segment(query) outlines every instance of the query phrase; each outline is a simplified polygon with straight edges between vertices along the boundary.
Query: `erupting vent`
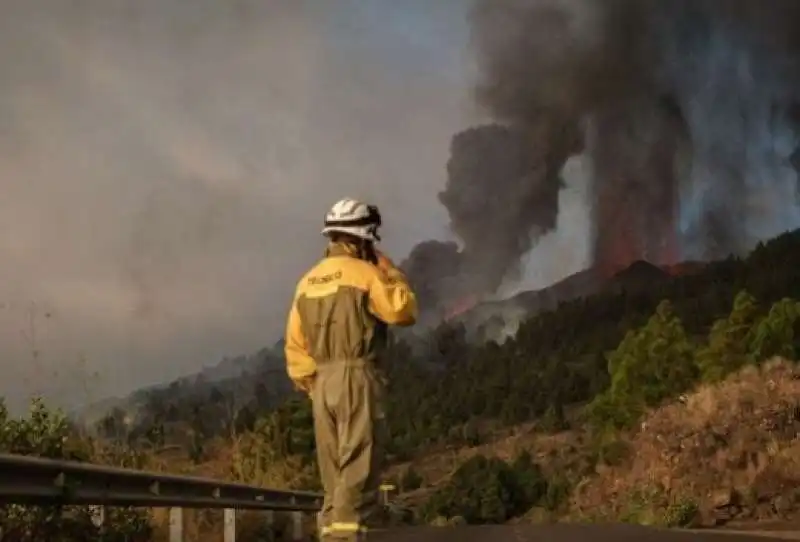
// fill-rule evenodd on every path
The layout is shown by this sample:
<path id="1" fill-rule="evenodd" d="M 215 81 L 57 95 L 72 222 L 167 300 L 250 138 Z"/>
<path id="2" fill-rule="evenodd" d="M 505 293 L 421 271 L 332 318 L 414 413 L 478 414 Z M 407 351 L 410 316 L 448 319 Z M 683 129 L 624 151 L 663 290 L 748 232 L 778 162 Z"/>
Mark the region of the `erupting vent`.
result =
<path id="1" fill-rule="evenodd" d="M 452 305 L 449 309 L 445 311 L 445 321 L 451 320 L 465 313 L 477 305 L 479 301 L 478 295 L 471 295 L 458 301 Z"/>

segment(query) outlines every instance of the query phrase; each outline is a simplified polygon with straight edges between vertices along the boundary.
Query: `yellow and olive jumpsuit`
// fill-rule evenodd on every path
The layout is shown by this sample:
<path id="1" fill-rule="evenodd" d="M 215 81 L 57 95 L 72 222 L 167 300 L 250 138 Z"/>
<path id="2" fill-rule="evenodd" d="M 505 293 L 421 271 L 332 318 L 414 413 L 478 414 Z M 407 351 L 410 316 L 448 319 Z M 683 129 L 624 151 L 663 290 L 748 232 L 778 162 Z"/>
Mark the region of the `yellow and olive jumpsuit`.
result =
<path id="1" fill-rule="evenodd" d="M 320 535 L 325 540 L 363 540 L 368 526 L 379 519 L 380 509 L 378 493 L 385 446 L 384 381 L 379 371 L 379 357 L 386 340 L 386 325 L 408 326 L 415 322 L 417 315 L 416 298 L 403 273 L 392 265 L 382 269 L 358 257 L 356 248 L 349 245 L 331 243 L 326 252 L 326 256 L 305 275 L 298 284 L 287 323 L 285 351 L 289 376 L 299 388 L 307 391 L 312 399 L 318 461 L 324 493 L 323 508 L 319 517 Z"/>

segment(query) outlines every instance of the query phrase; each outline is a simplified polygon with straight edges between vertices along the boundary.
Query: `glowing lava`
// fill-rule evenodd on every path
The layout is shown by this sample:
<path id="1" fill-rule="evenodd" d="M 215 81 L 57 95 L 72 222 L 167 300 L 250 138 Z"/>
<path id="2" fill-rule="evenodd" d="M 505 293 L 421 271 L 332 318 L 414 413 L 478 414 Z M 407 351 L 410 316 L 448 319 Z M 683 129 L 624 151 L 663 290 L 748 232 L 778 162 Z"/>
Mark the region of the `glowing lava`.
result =
<path id="1" fill-rule="evenodd" d="M 459 300 L 450 307 L 449 309 L 445 310 L 444 320 L 447 321 L 451 320 L 465 313 L 477 305 L 479 301 L 479 295 L 473 294 Z"/>
<path id="2" fill-rule="evenodd" d="M 687 152 L 688 132 L 683 117 L 672 99 L 655 100 L 639 95 L 621 107 L 612 108 L 596 115 L 587 136 L 594 172 L 593 188 L 594 264 L 604 275 L 609 276 L 638 260 L 643 260 L 659 266 L 673 264 L 679 259 L 676 232 L 678 202 L 678 179 L 682 178 Z"/>

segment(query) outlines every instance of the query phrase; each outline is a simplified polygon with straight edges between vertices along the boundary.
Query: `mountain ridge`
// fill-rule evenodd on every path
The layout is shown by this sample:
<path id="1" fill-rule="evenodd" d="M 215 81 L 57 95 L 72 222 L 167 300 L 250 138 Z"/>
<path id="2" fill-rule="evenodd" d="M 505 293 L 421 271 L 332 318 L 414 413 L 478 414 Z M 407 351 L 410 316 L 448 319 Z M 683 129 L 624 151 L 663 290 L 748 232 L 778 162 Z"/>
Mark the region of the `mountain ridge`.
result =
<path id="1" fill-rule="evenodd" d="M 480 302 L 447 320 L 450 325 L 464 325 L 471 339 L 477 341 L 494 340 L 500 342 L 514 333 L 520 321 L 538 313 L 555 310 L 559 304 L 605 291 L 636 290 L 653 286 L 653 282 L 668 280 L 675 276 L 700 272 L 706 264 L 700 262 L 688 261 L 669 266 L 657 266 L 644 260 L 638 260 L 608 277 L 596 268 L 588 268 L 569 275 L 546 287 L 536 290 L 524 290 L 504 299 Z M 239 389 L 241 383 L 249 375 L 268 372 L 282 379 L 285 362 L 283 351 L 284 341 L 282 337 L 270 347 L 266 347 L 252 354 L 226 357 L 215 364 L 208 365 L 197 371 L 173 380 L 137 389 L 125 396 L 103 399 L 90 404 L 76 413 L 75 417 L 83 424 L 92 425 L 114 409 L 121 409 L 128 413 L 137 413 L 149 396 L 168 391 L 196 389 L 200 393 L 202 389 L 212 386 L 227 389 Z M 412 342 L 419 336 L 415 330 L 399 334 L 402 338 Z M 240 391 L 242 402 L 252 398 L 254 390 Z M 275 384 L 274 389 L 290 389 L 288 381 L 281 385 Z"/>

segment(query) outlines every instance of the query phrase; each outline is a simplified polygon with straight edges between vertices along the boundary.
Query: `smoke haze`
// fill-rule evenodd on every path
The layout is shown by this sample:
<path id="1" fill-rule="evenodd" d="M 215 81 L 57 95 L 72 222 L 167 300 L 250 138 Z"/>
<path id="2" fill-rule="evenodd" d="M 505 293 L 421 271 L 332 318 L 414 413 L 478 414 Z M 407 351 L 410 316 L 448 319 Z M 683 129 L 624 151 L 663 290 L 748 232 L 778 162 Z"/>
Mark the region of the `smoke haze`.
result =
<path id="1" fill-rule="evenodd" d="M 500 283 L 516 277 L 523 255 L 560 220 L 559 196 L 564 164 L 578 153 L 590 159 L 591 263 L 608 275 L 640 258 L 664 265 L 685 259 L 712 259 L 745 252 L 759 241 L 800 226 L 797 170 L 800 142 L 797 111 L 800 95 L 800 5 L 796 1 L 653 0 L 479 0 L 470 14 L 472 43 L 479 70 L 475 98 L 505 130 L 488 124 L 456 135 L 451 150 L 448 186 L 441 198 L 450 215 L 452 227 L 464 243 L 460 256 L 464 289 L 491 295 Z M 418 278 L 437 274 L 434 268 L 424 272 L 416 265 Z M 548 260 L 550 253 L 539 249 L 536 254 Z M 469 257 L 477 252 L 487 256 L 482 260 Z"/>
<path id="2" fill-rule="evenodd" d="M 542 287 L 591 263 L 609 271 L 642 257 L 659 264 L 742 252 L 759 240 L 800 225 L 797 186 L 800 71 L 800 5 L 791 0 L 475 0 L 281 0 L 72 0 L 0 0 L 0 249 L 5 257 L 0 292 L 0 347 L 3 390 L 13 405 L 33 391 L 60 402 L 83 402 L 185 374 L 228 355 L 253 351 L 279 338 L 295 280 L 321 253 L 320 220 L 330 203 L 345 195 L 377 202 L 385 215 L 385 248 L 410 271 L 427 306 L 442 308 L 470 294 L 486 295 L 521 284 Z"/>
<path id="3" fill-rule="evenodd" d="M 482 76 L 477 97 L 498 117 L 544 135 L 532 147 L 544 148 L 566 130 L 584 128 L 587 150 L 594 162 L 595 264 L 627 264 L 639 257 L 666 264 L 680 257 L 712 258 L 745 251 L 759 240 L 797 225 L 797 172 L 790 161 L 798 146 L 797 127 L 789 114 L 798 97 L 800 5 L 788 0 L 758 2 L 711 0 L 670 2 L 625 0 L 595 3 L 588 0 L 480 1 L 473 18 Z"/>
<path id="4" fill-rule="evenodd" d="M 463 1 L 421 2 L 326 0 L 215 1 L 153 0 L 1 0 L 0 43 L 0 249 L 4 261 L 0 291 L 0 346 L 3 390 L 13 407 L 32 391 L 58 402 L 85 402 L 179 376 L 230 355 L 254 351 L 281 338 L 287 306 L 298 276 L 321 255 L 320 223 L 328 206 L 339 197 L 354 196 L 377 202 L 385 212 L 385 247 L 398 257 L 420 239 L 446 235 L 447 216 L 435 197 L 442 184 L 450 134 L 472 123 L 467 36 Z"/>

